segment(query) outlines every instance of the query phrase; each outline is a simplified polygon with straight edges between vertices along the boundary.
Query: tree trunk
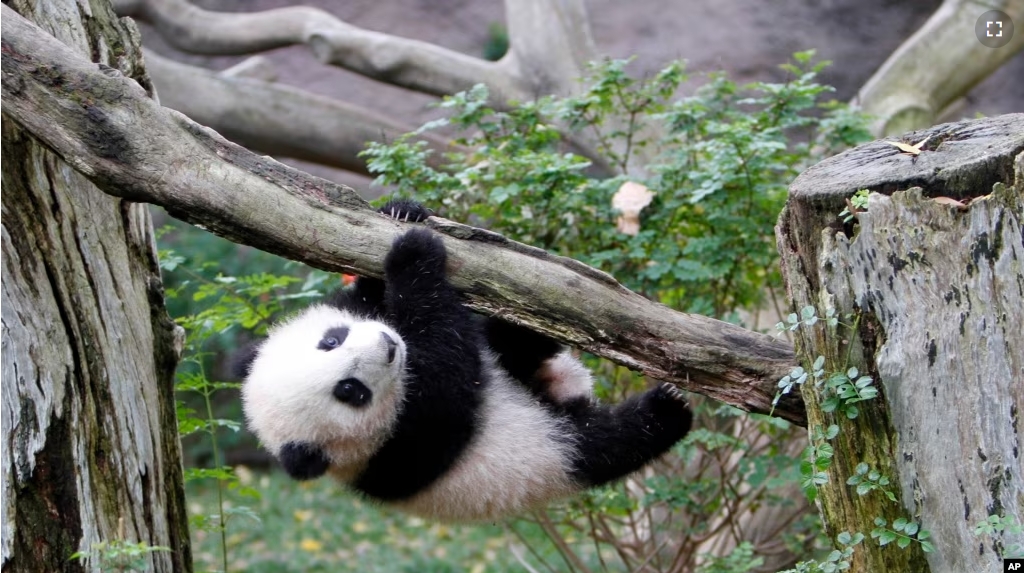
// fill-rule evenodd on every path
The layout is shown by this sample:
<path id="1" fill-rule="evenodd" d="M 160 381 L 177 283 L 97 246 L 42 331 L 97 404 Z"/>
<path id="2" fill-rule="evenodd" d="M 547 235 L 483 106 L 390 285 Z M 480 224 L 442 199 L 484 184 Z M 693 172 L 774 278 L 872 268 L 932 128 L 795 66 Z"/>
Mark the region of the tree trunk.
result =
<path id="1" fill-rule="evenodd" d="M 859 416 L 852 420 L 825 411 L 823 390 L 808 382 L 803 389 L 812 441 L 816 430 L 836 423 L 841 430 L 831 441 L 835 454 L 817 499 L 830 537 L 845 531 L 863 533 L 868 539 L 854 550 L 854 571 L 931 571 L 935 572 L 1000 571 L 1004 548 L 1022 542 L 1020 535 L 976 536 L 973 529 L 992 514 L 1022 522 L 1024 485 L 1021 455 L 1024 402 L 1024 200 L 1024 115 L 1016 115 L 942 125 L 904 136 L 912 144 L 931 137 L 919 155 L 909 154 L 886 142 L 873 142 L 830 159 L 806 171 L 792 184 L 790 199 L 776 229 L 783 270 L 794 306 L 834 307 L 839 314 L 859 313 L 855 331 L 834 339 L 821 326 L 797 329 L 799 354 L 808 363 L 820 355 L 826 357 L 826 370 L 854 366 L 874 377 L 880 397 L 858 404 Z M 903 550 L 893 543 L 883 546 L 869 536 L 880 516 L 888 525 L 901 516 L 930 531 L 934 552 L 924 553 L 916 540 Z M 895 504 L 878 490 L 859 495 L 847 481 L 862 462 L 890 479 Z M 855 227 L 836 217 L 858 189 L 872 190 L 866 211 L 858 214 Z"/>
<path id="2" fill-rule="evenodd" d="M 173 374 L 177 360 L 175 328 L 165 309 L 148 207 L 108 196 L 5 116 L 2 126 L 3 300 L 2 312 L 3 448 L 2 562 L 5 573 L 98 570 L 98 563 L 69 560 L 75 551 L 88 551 L 96 542 L 122 539 L 171 549 L 149 555 L 150 571 L 191 571 L 191 563 L 173 390 Z M 81 3 L 69 0 L 17 1 L 8 4 L 75 50 L 149 86 L 142 65 L 137 31 L 131 22 L 118 20 L 107 2 Z"/>

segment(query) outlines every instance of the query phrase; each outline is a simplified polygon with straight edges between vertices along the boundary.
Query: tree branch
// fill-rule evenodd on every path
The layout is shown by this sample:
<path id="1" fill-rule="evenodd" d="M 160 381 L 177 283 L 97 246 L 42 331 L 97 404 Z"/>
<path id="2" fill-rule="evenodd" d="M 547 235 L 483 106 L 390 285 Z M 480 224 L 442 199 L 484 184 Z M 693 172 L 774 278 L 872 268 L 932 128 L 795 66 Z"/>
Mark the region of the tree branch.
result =
<path id="1" fill-rule="evenodd" d="M 965 0 L 946 0 L 920 30 L 902 44 L 863 86 L 854 101 L 867 113 L 878 118 L 872 130 L 878 135 L 898 134 L 932 125 L 940 113 L 997 69 L 1007 60 L 1024 48 L 1024 34 L 1018 29 L 1009 44 L 1000 48 L 990 48 L 980 43 L 973 32 L 976 19 L 986 10 L 1001 10 L 1020 26 L 1024 19 L 1024 0 L 996 0 L 982 4 Z"/>
<path id="2" fill-rule="evenodd" d="M 407 226 L 374 214 L 351 189 L 333 184 L 253 154 L 183 116 L 154 103 L 132 79 L 104 73 L 3 4 L 2 8 L 2 80 L 3 111 L 108 193 L 132 201 L 162 205 L 171 215 L 233 240 L 328 270 L 381 276 L 383 258 L 395 236 Z M 445 235 L 450 277 L 474 309 L 516 320 L 584 349 L 655 377 L 752 412 L 768 412 L 777 380 L 791 369 L 795 357 L 787 343 L 706 317 L 675 312 L 627 290 L 609 276 L 570 259 L 555 256 L 487 232 L 433 217 L 427 224 Z M 775 413 L 797 423 L 804 423 L 803 406 L 795 396 L 787 396 Z"/>
<path id="3" fill-rule="evenodd" d="M 271 155 L 289 157 L 342 168 L 353 172 L 368 173 L 365 161 L 358 157 L 368 141 L 384 141 L 411 132 L 413 128 L 390 120 L 370 110 L 288 86 L 244 77 L 231 76 L 176 62 L 147 51 L 145 55 L 147 67 L 162 104 L 185 114 L 199 123 L 212 127 L 232 141 Z M 450 151 L 451 147 L 445 139 L 433 134 L 420 134 L 419 138 L 426 140 L 435 151 Z M 439 162 L 444 161 L 441 152 L 431 156 Z"/>
<path id="4" fill-rule="evenodd" d="M 428 43 L 362 29 L 347 23 L 320 9 L 302 6 L 275 9 L 252 13 L 225 13 L 204 10 L 184 0 L 115 0 L 115 9 L 120 16 L 130 16 L 152 24 L 169 43 L 184 51 L 212 55 L 243 55 L 296 44 L 306 44 L 321 62 L 342 67 L 371 78 L 424 93 L 441 96 L 467 90 L 477 83 L 485 83 L 501 98 L 526 99 L 533 94 L 521 88 L 520 78 L 508 62 L 490 62 Z"/>

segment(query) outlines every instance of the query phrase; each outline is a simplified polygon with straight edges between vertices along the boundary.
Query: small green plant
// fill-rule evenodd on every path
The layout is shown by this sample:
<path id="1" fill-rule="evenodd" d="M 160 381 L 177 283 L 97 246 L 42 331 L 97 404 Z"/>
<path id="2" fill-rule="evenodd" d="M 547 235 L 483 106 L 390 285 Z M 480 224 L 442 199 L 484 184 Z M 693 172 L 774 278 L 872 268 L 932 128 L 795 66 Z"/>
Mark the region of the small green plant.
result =
<path id="1" fill-rule="evenodd" d="M 818 355 L 808 371 L 801 366 L 795 367 L 790 373 L 779 380 L 778 385 L 779 390 L 773 400 L 773 407 L 795 387 L 804 384 L 808 379 L 813 380 L 814 386 L 822 392 L 821 409 L 827 413 L 838 412 L 850 419 L 856 418 L 860 413 L 856 404 L 877 397 L 879 391 L 873 384 L 873 378 L 869 376 L 862 376 L 856 367 L 848 367 L 850 350 L 853 346 L 848 346 L 844 363 L 831 372 L 825 370 L 826 360 L 823 355 Z M 856 332 L 860 317 L 853 318 L 852 324 L 842 323 L 836 315 L 833 308 L 826 309 L 824 318 L 819 317 L 813 305 L 802 308 L 799 315 L 791 313 L 784 322 L 777 323 L 776 328 L 779 332 L 794 331 L 802 327 L 810 328 L 819 325 L 819 321 L 825 325 L 827 335 L 834 340 L 837 336 L 837 329 L 841 326 L 851 332 Z"/>
<path id="2" fill-rule="evenodd" d="M 920 543 L 922 551 L 927 553 L 934 551 L 934 545 L 929 541 L 930 531 L 921 529 L 918 523 L 904 518 L 896 518 L 889 527 L 886 520 L 881 517 L 876 517 L 874 521 L 876 528 L 871 531 L 871 537 L 877 540 L 879 544 L 883 546 L 895 541 L 898 547 L 905 548 L 914 542 Z"/>
<path id="3" fill-rule="evenodd" d="M 835 438 L 839 432 L 839 425 L 833 424 L 823 431 L 820 426 L 814 428 L 809 445 L 805 448 L 802 460 L 800 464 L 801 486 L 811 502 L 815 501 L 817 497 L 817 487 L 828 483 L 829 479 L 827 471 L 831 467 L 834 454 L 834 449 L 828 442 Z"/>
<path id="4" fill-rule="evenodd" d="M 844 531 L 836 536 L 836 549 L 832 550 L 824 559 L 817 561 L 805 561 L 796 564 L 795 568 L 779 573 L 834 573 L 850 569 L 854 552 L 854 547 L 860 544 L 864 539 L 864 535 L 858 532 L 853 534 Z"/>
<path id="5" fill-rule="evenodd" d="M 144 542 L 131 542 L 124 539 L 124 522 L 122 517 L 119 521 L 118 539 L 96 543 L 87 551 L 77 552 L 71 555 L 70 560 L 79 560 L 97 568 L 103 573 L 111 572 L 116 573 L 141 572 L 149 570 L 149 556 L 156 552 L 170 551 L 170 548 L 162 546 L 151 546 Z"/>
<path id="6" fill-rule="evenodd" d="M 855 467 L 856 474 L 847 478 L 847 485 L 856 486 L 856 493 L 862 496 L 876 490 L 880 491 L 888 500 L 895 503 L 897 500 L 895 494 L 887 487 L 891 484 L 889 478 L 878 471 L 869 467 L 868 463 L 861 462 Z"/>
<path id="7" fill-rule="evenodd" d="M 848 200 L 847 207 L 839 213 L 839 217 L 843 219 L 844 224 L 852 221 L 858 212 L 862 212 L 867 210 L 868 202 L 869 190 L 865 189 L 860 189 Z"/>
<path id="8" fill-rule="evenodd" d="M 764 565 L 764 558 L 754 554 L 754 545 L 749 542 L 742 542 L 727 555 L 722 557 L 716 557 L 712 555 L 705 555 L 706 563 L 698 569 L 698 573 L 745 573 Z"/>
<path id="9" fill-rule="evenodd" d="M 1014 516 L 1008 515 L 991 515 L 976 526 L 973 532 L 975 536 L 979 536 L 984 535 L 992 537 L 1001 537 L 1006 534 L 1015 535 L 1021 535 L 1024 531 L 1024 527 Z M 1016 543 L 1005 548 L 1002 558 L 1024 558 L 1024 544 Z"/>

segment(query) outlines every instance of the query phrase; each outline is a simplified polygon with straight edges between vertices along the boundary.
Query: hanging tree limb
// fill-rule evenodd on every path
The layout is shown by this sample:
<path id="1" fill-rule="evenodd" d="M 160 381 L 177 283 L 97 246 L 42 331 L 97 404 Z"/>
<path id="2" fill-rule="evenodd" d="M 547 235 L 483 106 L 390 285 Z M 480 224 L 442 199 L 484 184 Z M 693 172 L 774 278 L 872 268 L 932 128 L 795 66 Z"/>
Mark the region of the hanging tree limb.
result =
<path id="1" fill-rule="evenodd" d="M 160 107 L 133 81 L 87 61 L 3 4 L 2 9 L 2 80 L 3 111 L 109 194 L 128 200 L 162 205 L 171 215 L 230 239 L 328 270 L 381 276 L 383 259 L 394 237 L 407 227 L 375 213 L 349 188 L 316 178 L 245 150 L 172 110 Z M 776 381 L 791 369 L 795 359 L 789 344 L 707 317 L 678 313 L 629 291 L 609 276 L 580 263 L 505 239 L 505 237 L 432 217 L 427 224 L 445 235 L 451 281 L 477 310 L 519 321 L 571 344 L 650 375 L 752 412 L 769 411 Z M 801 402 L 791 395 L 776 408 L 777 415 L 800 424 L 805 420 Z"/>

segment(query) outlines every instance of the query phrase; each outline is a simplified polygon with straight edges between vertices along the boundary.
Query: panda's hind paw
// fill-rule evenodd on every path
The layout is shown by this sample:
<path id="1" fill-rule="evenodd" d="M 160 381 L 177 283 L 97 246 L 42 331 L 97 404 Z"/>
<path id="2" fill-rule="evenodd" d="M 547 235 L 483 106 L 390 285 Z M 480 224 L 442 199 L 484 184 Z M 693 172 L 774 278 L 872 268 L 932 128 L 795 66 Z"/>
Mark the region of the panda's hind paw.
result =
<path id="1" fill-rule="evenodd" d="M 421 222 L 425 220 L 433 214 L 431 211 L 418 202 L 410 199 L 394 199 L 389 201 L 379 208 L 378 212 L 400 221 L 407 222 Z"/>

